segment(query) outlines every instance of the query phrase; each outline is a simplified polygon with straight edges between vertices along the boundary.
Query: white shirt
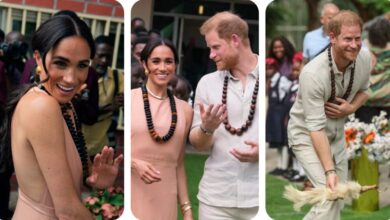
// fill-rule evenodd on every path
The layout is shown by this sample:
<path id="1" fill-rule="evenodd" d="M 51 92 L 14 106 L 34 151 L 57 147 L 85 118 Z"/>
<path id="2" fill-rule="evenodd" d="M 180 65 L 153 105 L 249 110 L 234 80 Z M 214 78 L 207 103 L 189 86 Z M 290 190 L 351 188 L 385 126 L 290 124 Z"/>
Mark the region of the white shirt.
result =
<path id="1" fill-rule="evenodd" d="M 216 129 L 213 135 L 214 143 L 211 149 L 211 152 L 205 164 L 204 173 L 199 186 L 198 199 L 203 203 L 214 206 L 247 208 L 248 207 L 256 207 L 259 203 L 258 196 L 259 185 L 258 172 L 258 163 L 241 162 L 228 152 L 233 148 L 250 148 L 243 142 L 247 140 L 258 142 L 258 123 L 259 96 L 257 96 L 256 109 L 255 115 L 251 126 L 240 136 L 230 134 L 222 124 Z M 259 76 L 258 63 L 256 68 L 249 74 L 244 89 L 240 80 L 232 76 L 229 71 L 217 71 L 203 76 L 199 82 L 196 91 L 194 113 L 194 117 L 191 129 L 199 126 L 201 121 L 198 103 L 202 103 L 206 106 L 213 104 L 218 104 L 222 103 L 222 94 L 224 77 L 228 74 L 229 78 L 227 93 L 227 107 L 229 123 L 236 128 L 241 127 L 246 121 L 248 116 L 255 84 Z"/>
<path id="2" fill-rule="evenodd" d="M 271 88 L 274 88 L 279 78 L 280 77 L 281 77 L 279 83 L 277 90 L 278 88 L 279 97 L 279 101 L 282 101 L 286 95 L 290 90 L 291 84 L 292 86 L 292 81 L 289 80 L 286 76 L 282 75 L 278 72 L 277 72 L 272 76 L 271 81 Z M 275 94 L 269 94 L 273 97 L 275 97 L 277 95 Z"/>

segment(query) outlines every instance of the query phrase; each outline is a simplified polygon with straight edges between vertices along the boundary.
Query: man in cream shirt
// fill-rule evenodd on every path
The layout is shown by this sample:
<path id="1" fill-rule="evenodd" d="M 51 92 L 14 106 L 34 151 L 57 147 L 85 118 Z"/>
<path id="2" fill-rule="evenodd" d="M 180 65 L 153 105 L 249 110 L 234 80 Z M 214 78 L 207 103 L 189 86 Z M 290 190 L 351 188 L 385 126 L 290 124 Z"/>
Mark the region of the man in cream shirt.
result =
<path id="1" fill-rule="evenodd" d="M 362 22 L 358 15 L 350 11 L 342 11 L 331 19 L 328 25 L 331 46 L 306 65 L 300 75 L 298 96 L 290 112 L 290 118 L 288 126 L 288 132 L 289 144 L 297 158 L 302 165 L 309 179 L 315 187 L 325 186 L 334 191 L 339 182 L 345 182 L 347 178 L 348 168 L 345 150 L 344 125 L 347 116 L 357 110 L 367 99 L 366 92 L 369 86 L 370 63 L 370 56 L 367 50 L 361 49 L 362 43 L 361 35 L 362 31 Z M 314 205 L 304 219 L 311 219 L 315 220 L 328 219 L 336 220 L 340 219 L 340 212 L 343 206 L 343 200 L 328 201 L 323 204 Z"/>

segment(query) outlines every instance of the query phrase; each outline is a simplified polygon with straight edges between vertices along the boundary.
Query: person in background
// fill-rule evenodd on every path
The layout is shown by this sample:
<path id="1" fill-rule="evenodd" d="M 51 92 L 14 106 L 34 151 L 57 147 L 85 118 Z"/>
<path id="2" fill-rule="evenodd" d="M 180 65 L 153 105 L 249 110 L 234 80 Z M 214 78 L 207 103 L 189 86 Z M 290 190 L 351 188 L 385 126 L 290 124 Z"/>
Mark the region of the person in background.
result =
<path id="1" fill-rule="evenodd" d="M 179 60 L 177 51 L 170 41 L 163 39 L 152 39 L 145 47 L 141 54 L 141 61 L 144 67 L 147 80 L 141 87 L 131 90 L 131 113 L 132 117 L 131 128 L 131 197 L 132 211 L 135 217 L 142 220 L 169 219 L 177 219 L 178 203 L 184 220 L 193 220 L 192 211 L 187 189 L 187 182 L 184 164 L 185 147 L 189 130 L 191 125 L 193 112 L 191 107 L 184 101 L 176 98 L 168 88 L 168 84 L 175 74 L 177 65 Z"/>
<path id="2" fill-rule="evenodd" d="M 146 28 L 141 26 L 137 26 L 139 27 L 135 27 L 133 31 L 132 29 L 131 36 L 131 45 L 133 46 L 135 42 L 138 39 L 136 38 L 143 37 L 148 37 L 149 35 L 149 34 Z"/>
<path id="3" fill-rule="evenodd" d="M 371 25 L 368 31 L 368 40 L 367 45 L 371 53 L 374 67 L 369 77 L 370 83 L 370 87 L 368 91 L 368 101 L 356 111 L 355 116 L 361 121 L 367 123 L 371 123 L 374 116 L 379 115 L 381 111 L 385 111 L 387 114 L 387 118 L 390 118 L 390 21 L 386 19 L 380 19 Z"/>
<path id="4" fill-rule="evenodd" d="M 132 67 L 135 63 L 137 63 L 141 64 L 140 56 L 142 51 L 146 44 L 149 40 L 150 38 L 146 36 L 140 36 L 142 37 L 137 37 L 135 41 L 132 46 L 131 55 L 131 63 Z"/>
<path id="5" fill-rule="evenodd" d="M 369 74 L 371 70 L 371 61 L 369 51 L 361 49 L 362 45 L 362 20 L 356 13 L 349 11 L 341 11 L 331 19 L 328 25 L 331 45 L 326 50 L 304 66 L 299 77 L 299 88 L 297 98 L 290 112 L 290 119 L 288 125 L 288 133 L 289 145 L 292 149 L 296 157 L 303 167 L 308 178 L 315 187 L 325 187 L 334 192 L 339 182 L 346 183 L 348 170 L 348 161 L 346 155 L 344 128 L 346 117 L 356 111 L 367 99 L 367 91 L 369 87 Z M 335 200 L 315 204 L 303 219 L 327 220 L 329 219 L 336 220 L 340 219 L 340 213 L 343 206 L 343 200 Z"/>
<path id="6" fill-rule="evenodd" d="M 191 86 L 187 79 L 180 75 L 176 75 L 176 73 L 170 82 L 169 81 L 169 86 L 175 96 L 180 99 L 186 101 L 192 106 L 191 99 L 191 93 L 192 91 Z"/>
<path id="7" fill-rule="evenodd" d="M 141 87 L 144 83 L 146 79 L 145 72 L 143 65 L 140 63 L 135 63 L 131 68 L 131 89 L 133 89 Z"/>
<path id="8" fill-rule="evenodd" d="M 0 169 L 14 167 L 19 187 L 17 202 L 13 220 L 71 219 L 76 220 L 92 220 L 93 216 L 84 205 L 81 199 L 81 185 L 85 185 L 97 189 L 104 189 L 112 186 L 118 173 L 118 167 L 123 159 L 123 154 L 114 159 L 113 148 L 104 147 L 101 153 L 97 154 L 92 165 L 87 155 L 83 136 L 80 130 L 81 126 L 75 113 L 71 100 L 81 87 L 87 76 L 90 61 L 94 56 L 95 51 L 93 39 L 89 29 L 85 22 L 79 19 L 61 15 L 53 17 L 47 20 L 37 29 L 32 38 L 32 47 L 38 68 L 37 72 L 41 80 L 39 84 L 28 84 L 13 92 L 9 97 L 2 118 L 0 129 Z"/>
<path id="9" fill-rule="evenodd" d="M 289 159 L 288 155 L 287 140 L 287 122 L 286 118 L 288 114 L 289 110 L 285 104 L 285 98 L 288 93 L 291 86 L 291 82 L 286 76 L 282 75 L 278 72 L 278 65 L 277 61 L 273 58 L 266 58 L 266 72 L 268 77 L 270 77 L 268 91 L 267 90 L 268 98 L 268 105 L 266 119 L 266 141 L 269 145 L 270 149 L 271 148 L 277 149 L 277 153 L 278 161 L 276 168 L 268 174 L 275 175 L 284 175 L 287 171 Z"/>
<path id="10" fill-rule="evenodd" d="M 197 150 L 202 151 L 211 150 L 210 154 L 206 161 L 203 175 L 200 183 L 198 196 L 199 204 L 199 220 L 216 219 L 252 219 L 258 212 L 259 197 L 258 193 L 259 181 L 258 177 L 259 133 L 259 122 L 257 113 L 258 107 L 259 73 L 258 56 L 252 51 L 248 35 L 249 29 L 248 25 L 241 17 L 227 11 L 217 13 L 205 21 L 200 28 L 201 34 L 205 36 L 207 46 L 210 50 L 209 58 L 213 60 L 217 67 L 217 71 L 204 75 L 199 81 L 196 89 L 194 114 L 194 118 L 190 133 L 190 142 Z"/>
<path id="11" fill-rule="evenodd" d="M 293 55 L 294 57 L 295 51 L 295 50 L 293 46 L 289 40 L 283 36 L 279 36 L 272 39 L 268 50 L 268 57 L 275 59 L 278 63 L 279 68 L 278 71 L 280 73 L 288 78 L 292 71 Z"/>
<path id="12" fill-rule="evenodd" d="M 302 52 L 296 52 L 293 57 L 293 66 L 292 73 L 289 79 L 291 82 L 290 88 L 289 88 L 285 98 L 285 103 L 289 113 L 297 97 L 298 90 L 299 86 L 299 76 L 301 72 L 304 65 L 303 62 L 303 57 Z M 290 148 L 288 149 L 289 156 L 289 161 L 291 161 L 291 167 L 290 171 L 285 173 L 283 176 L 290 181 L 295 182 L 300 182 L 306 180 L 305 184 L 308 186 L 309 182 L 307 179 L 303 168 L 299 162 Z M 286 117 L 287 125 L 289 118 L 288 114 Z"/>
<path id="13" fill-rule="evenodd" d="M 141 27 L 145 28 L 145 22 L 142 18 L 138 17 L 134 17 L 133 19 L 132 17 L 131 24 L 131 31 L 135 30 L 137 27 Z"/>
<path id="14" fill-rule="evenodd" d="M 390 19 L 386 18 L 382 18 L 371 24 L 368 30 L 368 40 L 367 44 L 372 56 L 374 67 L 369 78 L 370 82 L 370 87 L 368 91 L 368 101 L 356 111 L 355 116 L 361 121 L 367 123 L 371 123 L 374 116 L 379 115 L 381 111 L 385 111 L 387 114 L 387 119 L 390 119 Z"/>
<path id="15" fill-rule="evenodd" d="M 91 66 L 95 69 L 99 76 L 98 82 L 99 86 L 99 109 L 97 122 L 91 125 L 83 124 L 82 130 L 85 136 L 86 144 L 88 151 L 88 155 L 92 157 L 97 153 L 101 151 L 102 146 L 108 145 L 111 146 L 115 146 L 115 132 L 116 128 L 115 120 L 113 117 L 114 113 L 123 105 L 124 78 L 123 73 L 109 67 L 112 62 L 113 45 L 111 40 L 106 36 L 100 35 L 95 40 L 96 53 L 92 61 Z M 110 134 L 110 128 L 112 129 Z"/>
<path id="16" fill-rule="evenodd" d="M 303 51 L 304 63 L 306 63 L 313 59 L 317 55 L 327 48 L 330 43 L 328 33 L 329 35 L 328 27 L 327 27 L 330 20 L 333 16 L 339 12 L 339 8 L 335 4 L 331 3 L 326 3 L 321 7 L 320 14 L 320 23 L 322 24 L 320 27 L 305 34 L 303 44 Z"/>
<path id="17" fill-rule="evenodd" d="M 149 38 L 160 38 L 161 36 L 160 30 L 156 29 L 150 29 L 148 33 Z"/>
<path id="18" fill-rule="evenodd" d="M 8 92 L 12 91 L 19 87 L 19 83 L 23 73 L 23 68 L 27 59 L 27 53 L 29 45 L 25 42 L 24 35 L 17 31 L 12 31 L 7 34 L 5 38 L 5 42 L 8 46 L 7 47 L 7 53 L 4 54 L 3 58 L 5 64 L 7 80 L 8 84 Z"/>

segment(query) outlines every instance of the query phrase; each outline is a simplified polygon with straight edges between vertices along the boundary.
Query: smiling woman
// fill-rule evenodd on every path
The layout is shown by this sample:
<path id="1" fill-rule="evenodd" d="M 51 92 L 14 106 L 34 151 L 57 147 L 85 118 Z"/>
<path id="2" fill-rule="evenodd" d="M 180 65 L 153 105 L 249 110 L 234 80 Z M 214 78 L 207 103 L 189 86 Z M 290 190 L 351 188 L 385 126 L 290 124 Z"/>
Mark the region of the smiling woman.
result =
<path id="1" fill-rule="evenodd" d="M 81 200 L 81 187 L 83 183 L 98 189 L 102 189 L 111 186 L 117 175 L 119 165 L 123 158 L 122 154 L 114 160 L 113 149 L 106 147 L 95 158 L 92 165 L 87 155 L 83 136 L 80 130 L 80 124 L 73 106 L 70 101 L 82 87 L 87 76 L 90 59 L 95 55 L 94 42 L 88 26 L 79 18 L 62 15 L 58 15 L 51 18 L 41 25 L 35 33 L 32 40 L 32 46 L 39 76 L 42 81 L 37 85 L 29 85 L 20 89 L 11 95 L 5 109 L 4 119 L 1 125 L 0 164 L 2 169 L 15 169 L 19 187 L 19 196 L 13 220 L 26 219 L 36 220 L 61 219 L 93 219 L 92 215 L 84 206 Z"/>
<path id="2" fill-rule="evenodd" d="M 141 58 L 147 77 L 146 84 L 131 91 L 131 120 L 131 153 L 132 157 L 131 168 L 131 181 L 132 211 L 137 218 L 145 220 L 160 219 L 177 219 L 177 203 L 181 203 L 182 213 L 185 220 L 192 220 L 192 215 L 187 188 L 186 174 L 184 167 L 184 153 L 187 137 L 192 120 L 192 109 L 185 101 L 177 99 L 168 88 L 168 84 L 175 74 L 178 58 L 176 50 L 171 42 L 161 39 L 155 39 L 147 43 L 141 54 Z"/>

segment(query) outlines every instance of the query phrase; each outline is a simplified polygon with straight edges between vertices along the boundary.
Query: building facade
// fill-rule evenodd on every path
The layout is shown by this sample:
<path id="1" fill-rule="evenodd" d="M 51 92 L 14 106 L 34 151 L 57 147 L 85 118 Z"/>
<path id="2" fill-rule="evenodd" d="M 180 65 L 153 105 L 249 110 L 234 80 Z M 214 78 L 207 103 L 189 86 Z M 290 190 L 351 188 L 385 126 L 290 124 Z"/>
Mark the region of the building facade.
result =
<path id="1" fill-rule="evenodd" d="M 89 1 L 79 0 L 0 0 L 0 27 L 6 34 L 12 31 L 20 31 L 25 37 L 26 42 L 30 43 L 33 34 L 40 24 L 49 18 L 55 13 L 60 10 L 71 10 L 76 12 L 89 26 L 94 37 L 101 35 L 106 35 L 111 37 L 114 41 L 114 50 L 112 67 L 122 69 L 124 68 L 124 11 L 122 6 L 116 0 L 93 0 Z"/>

